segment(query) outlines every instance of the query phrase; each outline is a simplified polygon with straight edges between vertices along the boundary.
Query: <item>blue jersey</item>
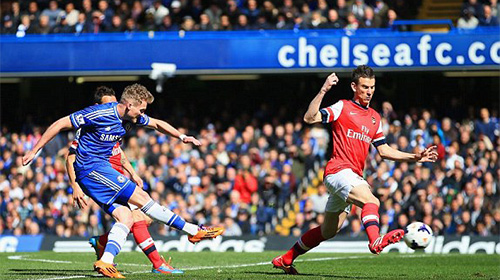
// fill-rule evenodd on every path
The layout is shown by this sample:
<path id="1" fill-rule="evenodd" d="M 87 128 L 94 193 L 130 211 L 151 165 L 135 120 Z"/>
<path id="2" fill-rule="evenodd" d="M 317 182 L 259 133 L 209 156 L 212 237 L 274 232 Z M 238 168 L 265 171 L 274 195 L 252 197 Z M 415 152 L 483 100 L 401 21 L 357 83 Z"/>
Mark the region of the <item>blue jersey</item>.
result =
<path id="1" fill-rule="evenodd" d="M 76 173 L 78 177 L 86 176 L 99 165 L 109 165 L 109 159 L 112 154 L 113 147 L 117 141 L 121 141 L 122 137 L 133 125 L 144 126 L 149 124 L 149 116 L 142 114 L 137 120 L 136 124 L 122 121 L 117 111 L 117 102 L 103 104 L 91 106 L 76 112 L 70 115 L 70 119 L 72 124 L 75 128 L 80 130 L 76 154 L 77 154 L 76 160 L 74 165 Z"/>

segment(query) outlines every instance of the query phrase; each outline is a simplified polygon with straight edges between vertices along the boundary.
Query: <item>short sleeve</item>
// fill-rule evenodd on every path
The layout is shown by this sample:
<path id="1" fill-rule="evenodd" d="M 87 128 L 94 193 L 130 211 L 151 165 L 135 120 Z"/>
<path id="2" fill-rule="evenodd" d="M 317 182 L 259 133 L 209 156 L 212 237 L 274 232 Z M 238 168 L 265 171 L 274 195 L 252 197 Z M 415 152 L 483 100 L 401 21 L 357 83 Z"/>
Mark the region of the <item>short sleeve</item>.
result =
<path id="1" fill-rule="evenodd" d="M 70 118 L 72 125 L 76 128 L 74 129 L 78 129 L 92 125 L 92 120 L 95 115 L 96 115 L 94 111 L 93 113 L 91 109 L 90 111 L 88 107 L 84 109 L 70 114 Z"/>
<path id="2" fill-rule="evenodd" d="M 343 104 L 342 100 L 341 100 L 336 103 L 328 107 L 324 108 L 321 109 L 320 112 L 322 116 L 322 123 L 329 123 L 337 120 L 342 112 Z"/>
<path id="3" fill-rule="evenodd" d="M 143 115 L 140 115 L 137 119 L 136 125 L 139 126 L 147 126 L 149 124 L 150 120 L 150 118 L 145 114 L 141 114 Z"/>
<path id="4" fill-rule="evenodd" d="M 382 123 L 380 119 L 379 121 L 379 127 L 374 137 L 373 138 L 372 144 L 376 147 L 380 146 L 381 145 L 386 144 L 386 140 L 384 135 L 383 132 Z"/>

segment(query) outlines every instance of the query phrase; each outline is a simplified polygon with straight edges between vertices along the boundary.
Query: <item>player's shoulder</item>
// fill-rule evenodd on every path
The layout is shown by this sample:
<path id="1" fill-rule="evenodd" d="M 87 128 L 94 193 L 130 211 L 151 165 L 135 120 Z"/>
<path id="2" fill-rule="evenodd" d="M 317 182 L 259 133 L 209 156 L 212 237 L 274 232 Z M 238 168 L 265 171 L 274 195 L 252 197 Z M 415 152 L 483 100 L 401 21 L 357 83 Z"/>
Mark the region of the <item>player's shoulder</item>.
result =
<path id="1" fill-rule="evenodd" d="M 115 115 L 115 110 L 117 103 L 118 102 L 111 102 L 109 103 L 92 105 L 84 109 L 85 113 L 85 117 L 91 117 L 93 118 L 105 116 L 111 116 Z"/>

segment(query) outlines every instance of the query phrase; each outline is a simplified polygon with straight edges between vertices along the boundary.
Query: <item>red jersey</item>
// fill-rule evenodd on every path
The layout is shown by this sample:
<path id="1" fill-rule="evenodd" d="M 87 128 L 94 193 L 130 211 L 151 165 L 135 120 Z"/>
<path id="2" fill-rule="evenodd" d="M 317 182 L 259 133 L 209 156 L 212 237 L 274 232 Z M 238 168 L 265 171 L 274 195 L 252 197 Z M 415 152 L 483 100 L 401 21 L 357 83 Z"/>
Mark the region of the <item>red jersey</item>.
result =
<path id="1" fill-rule="evenodd" d="M 333 143 L 333 150 L 331 159 L 327 163 L 324 176 L 336 173 L 344 169 L 353 169 L 351 170 L 362 177 L 365 161 L 369 151 L 370 143 L 376 147 L 385 143 L 385 137 L 383 134 L 380 115 L 374 110 L 363 106 L 351 100 L 341 100 L 334 104 L 320 110 L 323 123 L 332 123 Z"/>
<path id="2" fill-rule="evenodd" d="M 124 174 L 124 171 L 123 166 L 121 163 L 121 152 L 120 143 L 118 142 L 117 141 L 112 150 L 112 155 L 109 159 L 110 165 L 111 163 L 112 168 L 116 170 L 122 174 Z M 76 139 L 71 143 L 70 149 L 71 151 L 72 149 L 75 154 L 78 144 L 78 140 Z"/>

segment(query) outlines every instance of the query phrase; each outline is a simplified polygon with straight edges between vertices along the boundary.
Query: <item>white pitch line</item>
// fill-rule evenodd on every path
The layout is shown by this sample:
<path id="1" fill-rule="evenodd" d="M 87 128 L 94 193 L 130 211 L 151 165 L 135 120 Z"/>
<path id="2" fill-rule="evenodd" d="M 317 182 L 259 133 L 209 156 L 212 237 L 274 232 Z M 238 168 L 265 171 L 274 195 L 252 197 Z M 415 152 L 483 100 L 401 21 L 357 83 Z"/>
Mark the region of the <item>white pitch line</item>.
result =
<path id="1" fill-rule="evenodd" d="M 269 265 L 272 263 L 268 261 L 266 262 L 261 262 L 255 263 L 243 264 L 216 266 L 207 266 L 184 268 L 179 268 L 186 271 L 206 270 L 213 269 L 224 269 L 246 267 Z M 316 262 L 334 260 L 362 259 L 373 258 L 377 256 L 372 256 L 361 256 L 339 257 L 325 257 L 321 258 L 301 259 L 294 261 L 297 262 Z M 61 261 L 42 259 L 30 259 L 24 258 L 27 256 L 10 256 L 7 258 L 14 260 L 35 261 L 53 263 L 75 263 L 77 262 L 65 261 Z M 67 279 L 86 278 L 90 276 L 82 275 L 77 275 L 75 276 L 65 276 L 50 278 L 37 278 L 35 279 L 52 280 L 60 280 Z M 397 257 L 407 258 L 426 257 L 431 255 L 422 255 L 401 255 Z M 135 264 L 123 263 L 119 265 L 136 266 L 148 266 L 150 265 L 139 264 Z M 125 275 L 134 274 L 148 273 L 150 271 L 138 271 L 136 272 L 124 273 Z"/>

